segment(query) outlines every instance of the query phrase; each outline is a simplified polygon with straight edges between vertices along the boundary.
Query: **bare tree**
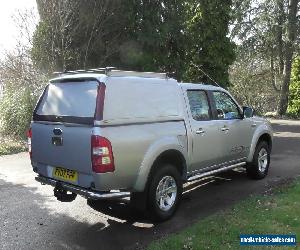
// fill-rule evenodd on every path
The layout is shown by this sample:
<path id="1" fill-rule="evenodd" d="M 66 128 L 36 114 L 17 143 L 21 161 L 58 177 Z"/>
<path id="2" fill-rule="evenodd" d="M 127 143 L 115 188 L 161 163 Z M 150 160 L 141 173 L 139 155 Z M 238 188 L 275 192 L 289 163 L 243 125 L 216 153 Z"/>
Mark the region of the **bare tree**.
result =
<path id="1" fill-rule="evenodd" d="M 32 34 L 35 27 L 36 21 L 33 10 L 26 10 L 21 12 L 17 11 L 13 18 L 18 29 L 18 36 L 16 37 L 17 43 L 16 47 L 9 51 L 6 51 L 2 60 L 0 60 L 0 81 L 3 87 L 3 95 L 0 101 L 0 132 L 3 134 L 8 134 L 18 139 L 23 139 L 25 136 L 25 131 L 27 130 L 31 120 L 32 111 L 44 85 L 46 76 L 41 73 L 35 66 L 31 58 L 32 38 Z"/>
<path id="2" fill-rule="evenodd" d="M 16 46 L 9 51 L 5 51 L 3 58 L 0 62 L 0 78 L 4 86 L 19 89 L 25 86 L 35 89 L 40 85 L 39 81 L 41 74 L 38 72 L 31 59 L 32 37 L 34 31 L 38 21 L 38 17 L 36 11 L 33 9 L 26 9 L 22 11 L 18 9 L 12 17 L 17 29 L 16 36 Z"/>
<path id="3" fill-rule="evenodd" d="M 119 12 L 122 7 L 121 0 L 116 0 L 112 1 L 108 0 L 53 0 L 49 1 L 43 0 L 37 0 L 38 8 L 41 19 L 36 33 L 34 50 L 38 48 L 35 54 L 36 61 L 41 63 L 48 71 L 57 70 L 63 71 L 67 69 L 73 69 L 76 67 L 81 67 L 85 68 L 97 64 L 104 64 L 108 57 L 118 52 L 121 47 L 117 45 L 122 43 L 120 36 L 122 32 L 119 27 L 123 25 Z"/>

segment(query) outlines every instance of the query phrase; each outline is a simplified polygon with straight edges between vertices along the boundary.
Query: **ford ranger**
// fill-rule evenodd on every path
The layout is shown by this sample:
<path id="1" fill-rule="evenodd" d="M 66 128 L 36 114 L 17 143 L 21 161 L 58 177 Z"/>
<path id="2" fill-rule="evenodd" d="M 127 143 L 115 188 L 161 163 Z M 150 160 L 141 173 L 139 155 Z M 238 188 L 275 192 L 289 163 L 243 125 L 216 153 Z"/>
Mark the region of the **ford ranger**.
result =
<path id="1" fill-rule="evenodd" d="M 245 167 L 247 175 L 254 179 L 262 179 L 268 174 L 273 135 L 270 123 L 264 119 L 253 115 L 253 110 L 248 107 L 241 107 L 225 89 L 215 86 L 202 84 L 180 83 L 163 73 L 136 72 L 107 69 L 99 69 L 69 71 L 50 81 L 40 98 L 33 113 L 32 123 L 28 135 L 29 150 L 33 171 L 37 173 L 36 180 L 41 183 L 53 186 L 55 197 L 60 201 L 73 201 L 77 195 L 94 200 L 98 200 L 130 197 L 131 204 L 149 212 L 152 219 L 162 221 L 170 218 L 175 212 L 181 200 L 184 183 L 239 167 Z"/>

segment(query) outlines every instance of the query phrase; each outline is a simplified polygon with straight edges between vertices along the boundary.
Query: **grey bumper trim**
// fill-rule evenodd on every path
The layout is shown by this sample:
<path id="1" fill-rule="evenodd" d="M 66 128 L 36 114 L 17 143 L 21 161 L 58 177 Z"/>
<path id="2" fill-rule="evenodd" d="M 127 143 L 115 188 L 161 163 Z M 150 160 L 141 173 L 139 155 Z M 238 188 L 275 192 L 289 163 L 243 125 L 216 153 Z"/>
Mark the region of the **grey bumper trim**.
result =
<path id="1" fill-rule="evenodd" d="M 34 177 L 36 178 L 34 179 L 42 184 L 45 184 L 50 185 L 54 187 L 59 186 L 64 189 L 73 193 L 75 193 L 86 198 L 93 199 L 93 200 L 106 199 L 122 198 L 130 196 L 130 192 L 103 192 L 103 193 L 95 191 L 90 190 L 76 186 L 75 186 L 71 184 L 59 181 L 45 177 L 41 176 Z"/>

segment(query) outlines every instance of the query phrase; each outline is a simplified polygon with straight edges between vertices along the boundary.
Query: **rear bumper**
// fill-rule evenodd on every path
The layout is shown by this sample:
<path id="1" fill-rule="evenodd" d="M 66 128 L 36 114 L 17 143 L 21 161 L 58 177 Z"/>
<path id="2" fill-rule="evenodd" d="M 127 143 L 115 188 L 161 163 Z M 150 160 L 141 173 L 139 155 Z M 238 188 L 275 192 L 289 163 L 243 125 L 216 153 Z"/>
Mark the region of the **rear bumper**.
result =
<path id="1" fill-rule="evenodd" d="M 130 196 L 130 192 L 101 192 L 90 190 L 83 188 L 67 183 L 56 180 L 39 175 L 34 179 L 42 184 L 45 184 L 50 185 L 54 187 L 59 187 L 64 189 L 68 191 L 79 195 L 84 197 L 88 199 L 98 200 L 103 199 L 103 200 L 121 198 L 128 197 Z"/>

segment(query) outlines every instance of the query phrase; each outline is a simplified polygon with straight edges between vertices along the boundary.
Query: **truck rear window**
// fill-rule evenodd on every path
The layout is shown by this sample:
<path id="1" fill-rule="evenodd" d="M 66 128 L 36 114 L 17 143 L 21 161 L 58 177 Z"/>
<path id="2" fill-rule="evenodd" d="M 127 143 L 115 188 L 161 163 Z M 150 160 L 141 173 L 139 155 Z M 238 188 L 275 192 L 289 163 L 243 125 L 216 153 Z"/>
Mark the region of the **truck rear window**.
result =
<path id="1" fill-rule="evenodd" d="M 34 112 L 33 120 L 48 121 L 57 121 L 75 123 L 81 123 L 88 124 L 93 122 L 95 112 L 98 82 L 94 81 L 89 81 L 79 82 L 50 83 L 45 90 Z"/>

